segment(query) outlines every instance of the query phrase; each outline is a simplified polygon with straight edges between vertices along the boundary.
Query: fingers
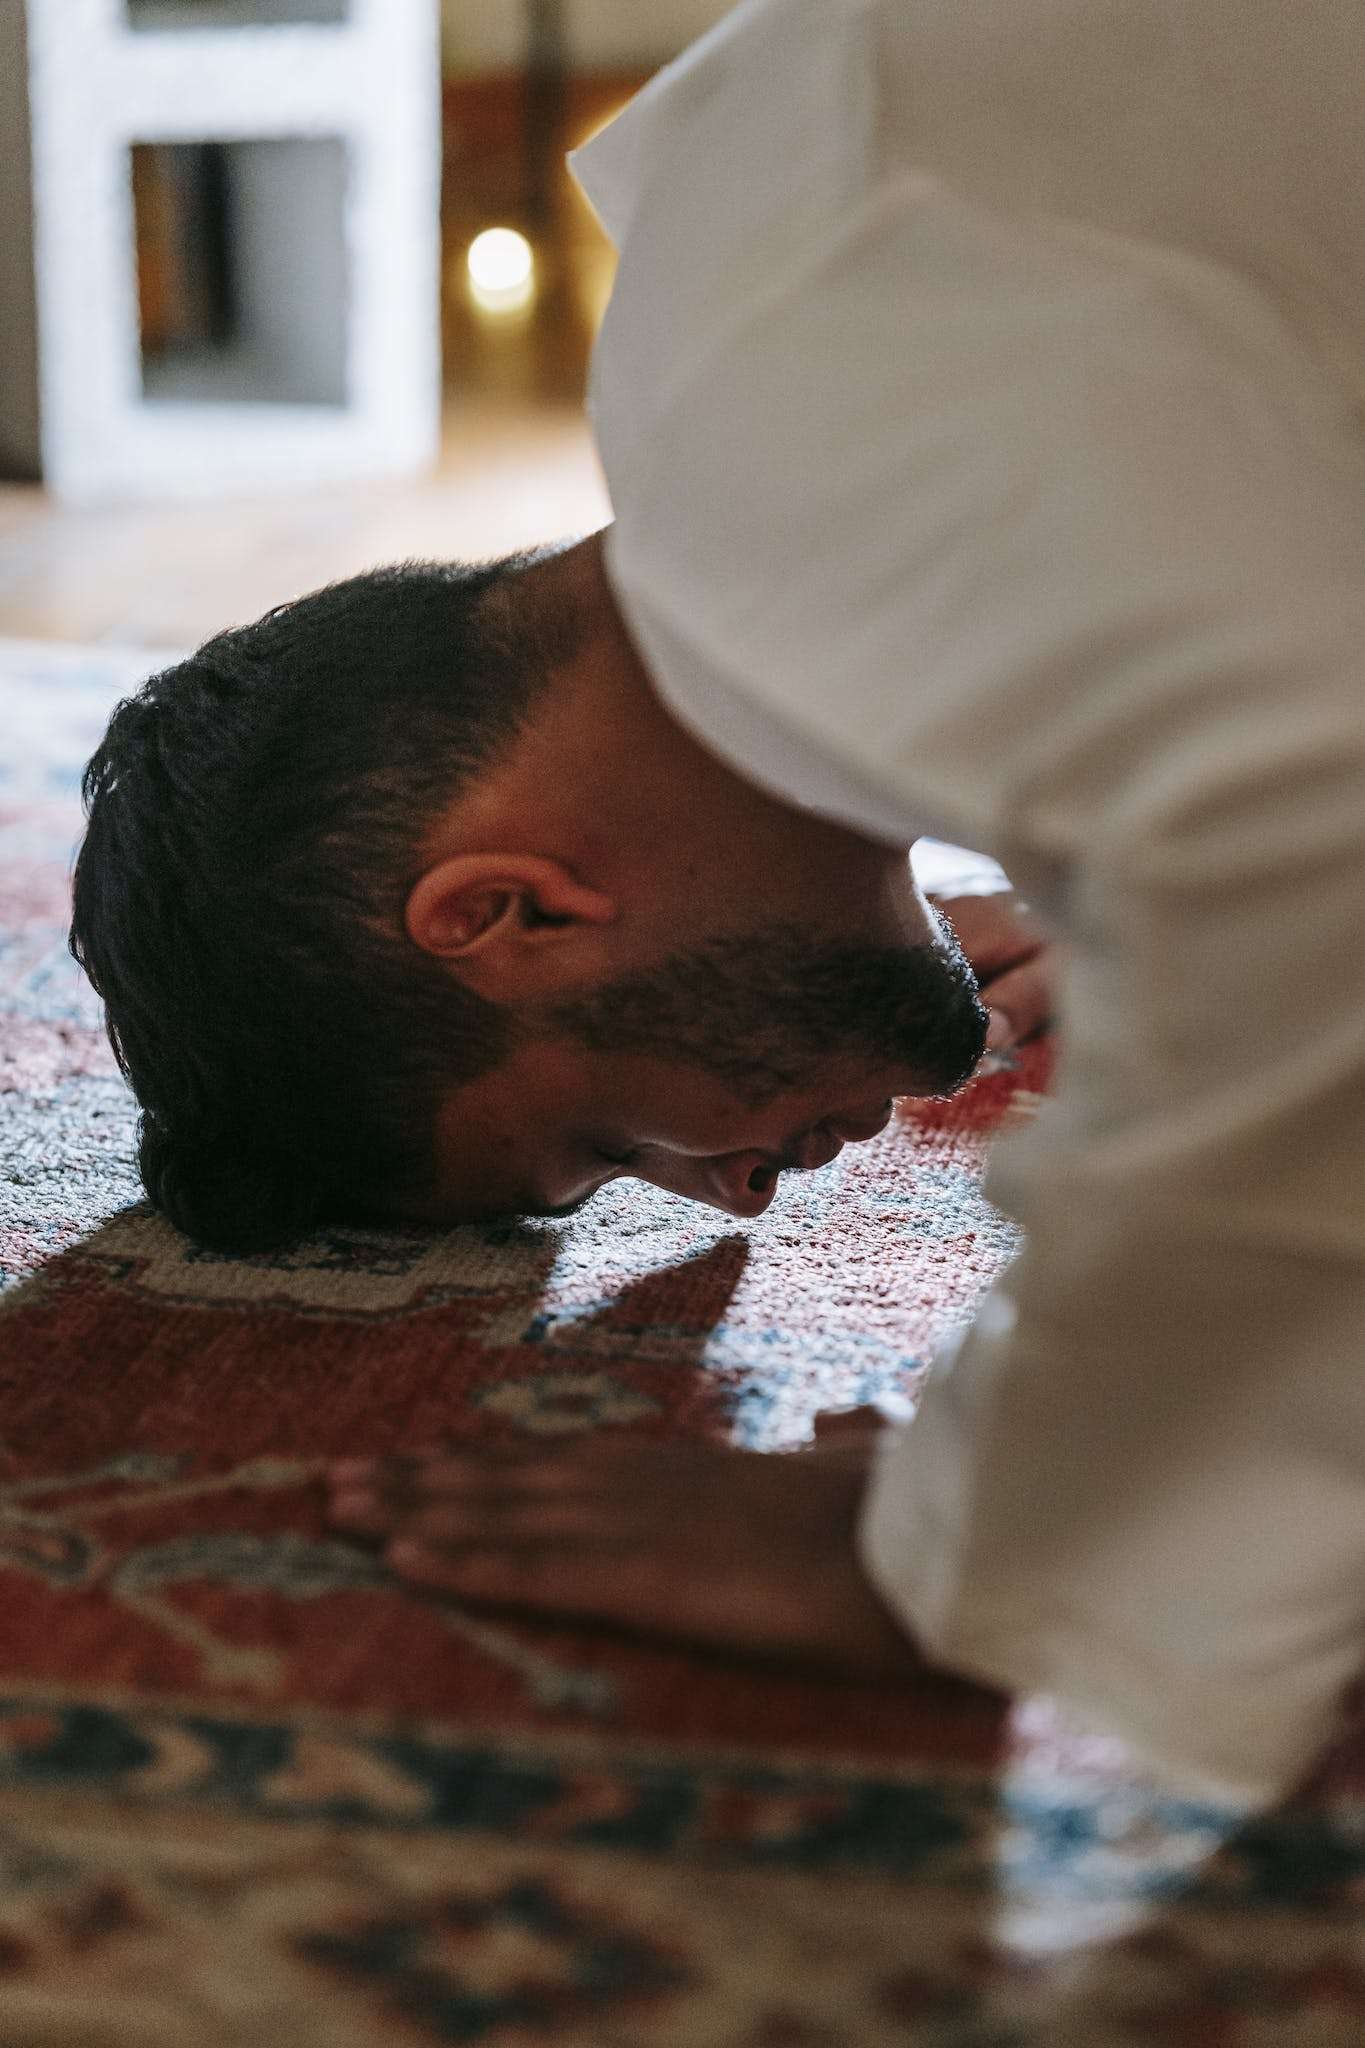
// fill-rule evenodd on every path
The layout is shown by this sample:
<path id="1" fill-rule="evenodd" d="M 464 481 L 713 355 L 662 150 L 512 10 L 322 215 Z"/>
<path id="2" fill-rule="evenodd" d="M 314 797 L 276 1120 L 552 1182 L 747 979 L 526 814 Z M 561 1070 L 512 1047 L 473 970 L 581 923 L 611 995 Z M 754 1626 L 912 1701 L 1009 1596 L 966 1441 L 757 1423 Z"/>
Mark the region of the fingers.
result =
<path id="1" fill-rule="evenodd" d="M 441 1454 L 426 1457 L 414 1456 L 377 1461 L 345 1460 L 330 1467 L 329 1484 L 334 1492 L 376 1491 L 392 1497 L 417 1497 L 512 1490 L 551 1493 L 577 1490 L 589 1482 L 585 1460 L 574 1454 L 523 1454 L 515 1460 Z"/>
<path id="2" fill-rule="evenodd" d="M 506 1553 L 469 1551 L 456 1555 L 416 1539 L 405 1538 L 391 1545 L 387 1559 L 397 1573 L 411 1583 L 473 1599 L 483 1597 L 491 1602 L 504 1601 L 510 1605 L 523 1601 L 540 1586 L 543 1567 L 533 1560 L 510 1558 Z"/>
<path id="3" fill-rule="evenodd" d="M 987 1038 L 987 1049 L 994 1050 L 1038 1036 L 1049 1025 L 1056 980 L 1056 961 L 1050 948 L 1002 973 L 982 986 L 981 994 L 991 1013 L 992 1025 Z"/>
<path id="4" fill-rule="evenodd" d="M 1003 1009 L 991 1008 L 988 1014 L 988 1026 L 985 1044 L 986 1053 L 1002 1052 L 1016 1041 L 1016 1031 L 1012 1018 Z"/>
<path id="5" fill-rule="evenodd" d="M 621 1612 L 620 1560 L 632 1552 L 640 1509 L 636 1497 L 614 1488 L 544 1489 L 544 1466 L 476 1468 L 474 1461 L 442 1459 L 424 1467 L 419 1460 L 377 1467 L 372 1461 L 344 1461 L 329 1504 L 329 1522 L 343 1533 L 383 1545 L 385 1562 L 399 1578 L 423 1589 L 532 1614 L 553 1615 L 571 1609 L 587 1619 L 612 1619 Z"/>
<path id="6" fill-rule="evenodd" d="M 650 1496 L 690 1492 L 700 1475 L 714 1468 L 718 1460 L 748 1455 L 708 1441 L 667 1441 L 620 1434 L 586 1437 L 560 1449 L 518 1445 L 464 1452 L 437 1450 L 376 1459 L 343 1459 L 329 1465 L 326 1480 L 334 1496 L 376 1493 L 391 1501 L 415 1502 L 452 1497 L 489 1497 L 502 1494 Z"/>
<path id="7" fill-rule="evenodd" d="M 517 1551 L 505 1548 L 449 1550 L 416 1538 L 404 1538 L 390 1546 L 385 1559 L 406 1582 L 475 1604 L 512 1608 L 528 1614 L 565 1615 L 608 1621 L 622 1618 L 623 1599 L 609 1554 L 596 1559 L 580 1550 L 565 1558 L 550 1550 Z"/>
<path id="8" fill-rule="evenodd" d="M 1061 950 L 1045 923 L 1011 891 L 942 903 L 976 974 L 982 997 L 991 1014 L 986 1050 L 997 1053 L 1040 1034 L 1050 1022 L 1061 973 Z"/>
<path id="9" fill-rule="evenodd" d="M 1048 948 L 1051 936 L 1033 910 L 1011 890 L 982 897 L 953 898 L 940 903 L 980 983 L 984 986 L 998 973 Z"/>
<path id="10" fill-rule="evenodd" d="M 334 1487 L 352 1484 L 394 1484 L 404 1480 L 425 1484 L 446 1475 L 453 1481 L 502 1468 L 535 1465 L 543 1470 L 554 1470 L 580 1459 L 589 1446 L 600 1442 L 593 1437 L 574 1444 L 571 1450 L 555 1450 L 539 1445 L 480 1443 L 476 1453 L 442 1445 L 425 1446 L 379 1457 L 353 1457 L 330 1461 L 327 1467 L 328 1483 Z"/>
<path id="11" fill-rule="evenodd" d="M 397 1535 L 431 1545 L 477 1546 L 491 1543 L 517 1545 L 532 1543 L 606 1541 L 622 1533 L 627 1517 L 621 1504 L 602 1498 L 480 1493 L 461 1499 L 405 1498 L 369 1490 L 336 1494 L 331 1505 L 329 1521 L 351 1533 L 379 1539 Z"/>
<path id="12" fill-rule="evenodd" d="M 634 1437 L 623 1432 L 585 1435 L 566 1445 L 482 1442 L 474 1450 L 431 1445 L 375 1458 L 355 1457 L 330 1461 L 326 1470 L 330 1486 L 409 1483 L 423 1488 L 479 1484 L 495 1472 L 514 1476 L 514 1482 L 551 1488 L 575 1481 L 585 1468 L 626 1459 L 676 1458 L 689 1447 Z"/>
<path id="13" fill-rule="evenodd" d="M 642 1520 L 685 1513 L 692 1504 L 699 1458 L 714 1461 L 719 1453 L 707 1446 L 616 1441 L 610 1455 L 587 1453 L 582 1445 L 561 1452 L 529 1451 L 494 1459 L 441 1452 L 381 1460 L 349 1459 L 336 1462 L 329 1470 L 329 1522 L 353 1536 L 380 1541 L 402 1534 L 433 1544 L 537 1543 L 625 1540 Z"/>

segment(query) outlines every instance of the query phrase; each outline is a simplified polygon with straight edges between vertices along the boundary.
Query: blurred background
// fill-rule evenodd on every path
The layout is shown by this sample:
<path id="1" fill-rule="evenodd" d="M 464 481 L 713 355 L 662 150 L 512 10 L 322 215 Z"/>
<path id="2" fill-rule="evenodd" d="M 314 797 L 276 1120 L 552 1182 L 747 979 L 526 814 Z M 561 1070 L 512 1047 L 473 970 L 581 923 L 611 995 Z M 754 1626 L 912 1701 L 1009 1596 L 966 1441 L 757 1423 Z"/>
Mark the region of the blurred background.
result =
<path id="1" fill-rule="evenodd" d="M 440 221 L 412 218 L 390 232 L 439 237 L 441 430 L 433 461 L 405 476 L 254 489 L 237 485 L 182 499 L 176 491 L 101 489 L 93 502 L 75 502 L 11 459 L 0 487 L 0 635 L 179 648 L 319 584 L 376 562 L 414 556 L 481 557 L 599 525 L 609 512 L 583 409 L 590 346 L 612 285 L 614 253 L 565 168 L 565 154 L 607 122 L 649 76 L 727 11 L 728 0 L 427 0 L 440 29 L 430 40 L 430 94 L 440 102 Z M 302 372 L 277 319 L 278 343 L 247 368 L 232 339 L 240 321 L 245 239 L 267 240 L 279 210 L 266 190 L 252 209 L 252 185 L 274 152 L 298 221 L 321 220 L 331 170 L 326 140 L 268 143 L 179 139 L 132 142 L 125 153 L 131 185 L 141 398 L 149 408 L 211 398 L 230 436 L 233 397 L 323 408 L 344 404 L 347 367 L 343 321 L 314 337 Z M 344 26 L 350 8 L 378 0 L 125 0 L 130 41 L 185 27 Z M 327 235 L 296 228 L 294 249 L 253 265 L 280 312 L 329 261 Z M 339 213 L 335 263 L 345 262 Z"/>

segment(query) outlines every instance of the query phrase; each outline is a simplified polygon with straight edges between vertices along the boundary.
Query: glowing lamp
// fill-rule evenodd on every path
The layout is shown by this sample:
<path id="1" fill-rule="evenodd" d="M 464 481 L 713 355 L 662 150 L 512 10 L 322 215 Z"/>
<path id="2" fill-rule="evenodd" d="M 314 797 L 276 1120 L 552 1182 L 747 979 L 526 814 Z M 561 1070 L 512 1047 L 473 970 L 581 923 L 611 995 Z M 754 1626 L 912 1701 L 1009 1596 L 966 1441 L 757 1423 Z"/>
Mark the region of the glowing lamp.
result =
<path id="1" fill-rule="evenodd" d="M 478 305 L 488 311 L 512 311 L 527 304 L 533 292 L 535 267 L 532 248 L 525 236 L 512 229 L 499 227 L 483 231 L 469 244 L 466 259 L 471 294 Z"/>

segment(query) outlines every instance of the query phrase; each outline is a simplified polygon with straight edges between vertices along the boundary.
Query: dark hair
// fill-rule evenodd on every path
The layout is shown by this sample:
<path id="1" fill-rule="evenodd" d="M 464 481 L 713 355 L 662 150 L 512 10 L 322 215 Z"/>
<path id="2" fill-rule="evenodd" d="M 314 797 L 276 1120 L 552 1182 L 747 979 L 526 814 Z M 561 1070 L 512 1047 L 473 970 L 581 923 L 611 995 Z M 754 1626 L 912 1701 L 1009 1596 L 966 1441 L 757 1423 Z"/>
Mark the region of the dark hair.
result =
<path id="1" fill-rule="evenodd" d="M 569 609 L 551 614 L 521 579 L 539 555 L 480 565 L 405 563 L 344 580 L 216 637 L 118 706 L 82 780 L 88 826 L 75 868 L 71 950 L 104 1000 L 110 1044 L 141 1105 L 139 1165 L 148 1196 L 184 1231 L 207 1246 L 234 1253 L 276 1248 L 326 1220 L 375 1216 L 398 1200 L 424 1199 L 434 1178 L 434 1112 L 441 1093 L 497 1064 L 507 1044 L 507 1017 L 407 939 L 401 918 L 427 829 L 465 785 L 507 748 L 578 631 Z"/>

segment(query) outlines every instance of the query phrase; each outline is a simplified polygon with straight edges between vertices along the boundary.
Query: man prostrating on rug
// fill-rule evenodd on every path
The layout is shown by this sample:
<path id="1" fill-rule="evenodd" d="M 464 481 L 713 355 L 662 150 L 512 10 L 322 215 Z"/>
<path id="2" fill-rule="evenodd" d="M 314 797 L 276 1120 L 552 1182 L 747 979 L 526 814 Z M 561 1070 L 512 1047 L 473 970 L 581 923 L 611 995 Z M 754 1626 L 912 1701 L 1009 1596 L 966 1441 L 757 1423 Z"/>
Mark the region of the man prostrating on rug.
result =
<path id="1" fill-rule="evenodd" d="M 477 572 L 418 568 L 357 579 L 214 642 L 118 713 L 92 769 L 74 929 L 143 1110 L 146 1186 L 183 1228 L 227 1247 L 280 1241 L 332 1213 L 443 1220 L 568 1209 L 619 1174 L 755 1216 L 777 1180 L 878 1129 L 895 1095 L 951 1091 L 975 1066 L 988 1025 L 965 958 L 913 883 L 905 851 L 923 833 L 987 849 L 1066 941 L 1058 1096 L 988 1184 L 1029 1238 L 906 1427 L 835 1434 L 794 1458 L 626 1442 L 545 1456 L 342 1467 L 334 1513 L 414 1580 L 466 1599 L 894 1672 L 923 1658 L 1001 1686 L 1069 1695 L 1170 1765 L 1255 1798 L 1283 1790 L 1332 1728 L 1365 1625 L 1365 720 L 1365 150 L 1359 118 L 1365 15 L 1327 0 L 1009 0 L 768 0 L 742 9 L 649 88 L 577 161 L 622 259 L 594 370 L 594 413 L 617 520 L 603 537 Z M 1014 896 L 952 907 L 1002 1039 L 1041 1025 L 1052 956 Z"/>

